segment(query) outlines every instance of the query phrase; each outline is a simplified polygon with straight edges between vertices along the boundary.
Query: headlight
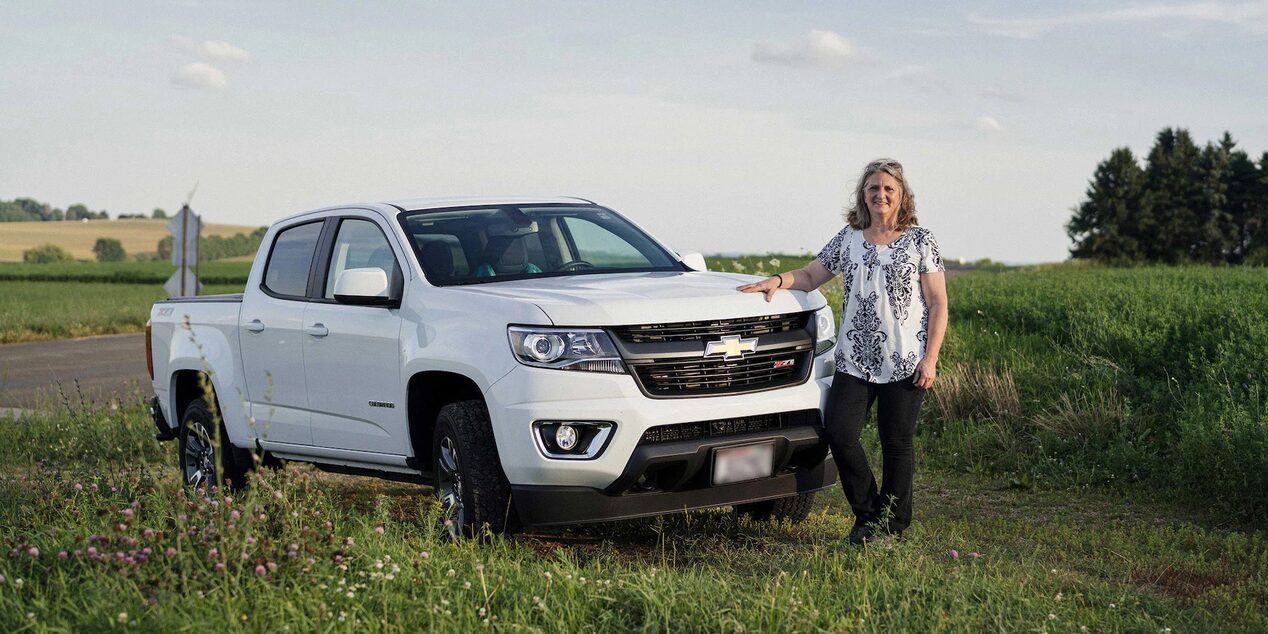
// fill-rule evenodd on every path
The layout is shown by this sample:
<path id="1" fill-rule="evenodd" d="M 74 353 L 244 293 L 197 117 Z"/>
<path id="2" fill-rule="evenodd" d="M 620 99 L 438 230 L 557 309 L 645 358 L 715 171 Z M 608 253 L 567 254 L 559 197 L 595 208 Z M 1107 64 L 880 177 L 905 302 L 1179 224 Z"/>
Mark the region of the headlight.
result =
<path id="1" fill-rule="evenodd" d="M 836 345 L 836 320 L 832 310 L 831 306 L 826 306 L 815 312 L 816 343 L 816 356 L 830 351 Z"/>
<path id="2" fill-rule="evenodd" d="M 613 343 L 602 329 L 570 329 L 510 326 L 508 330 L 511 348 L 517 359 L 525 365 L 557 369 L 612 373 L 625 373 L 625 368 Z"/>

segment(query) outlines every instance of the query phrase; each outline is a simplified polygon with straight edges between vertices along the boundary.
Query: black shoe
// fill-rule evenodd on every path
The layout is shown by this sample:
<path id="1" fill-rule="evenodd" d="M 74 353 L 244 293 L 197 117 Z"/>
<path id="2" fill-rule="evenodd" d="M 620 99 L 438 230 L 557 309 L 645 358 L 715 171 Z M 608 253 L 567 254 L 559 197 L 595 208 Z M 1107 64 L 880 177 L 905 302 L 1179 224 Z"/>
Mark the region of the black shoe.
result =
<path id="1" fill-rule="evenodd" d="M 852 545 L 863 545 L 874 538 L 874 529 L 870 524 L 860 523 L 855 525 L 847 538 L 848 543 Z"/>

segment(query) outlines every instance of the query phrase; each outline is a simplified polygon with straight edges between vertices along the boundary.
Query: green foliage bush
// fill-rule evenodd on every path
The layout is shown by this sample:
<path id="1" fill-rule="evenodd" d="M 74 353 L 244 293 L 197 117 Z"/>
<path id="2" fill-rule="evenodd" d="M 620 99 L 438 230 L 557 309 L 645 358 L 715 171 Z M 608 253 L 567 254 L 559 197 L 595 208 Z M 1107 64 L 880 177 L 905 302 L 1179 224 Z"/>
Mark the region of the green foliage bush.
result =
<path id="1" fill-rule="evenodd" d="M 126 251 L 119 240 L 112 238 L 102 237 L 97 239 L 93 247 L 93 251 L 98 262 L 118 262 L 126 259 Z"/>
<path id="2" fill-rule="evenodd" d="M 42 245 L 28 249 L 23 252 L 23 262 L 31 264 L 39 264 L 65 262 L 72 262 L 73 258 L 66 250 L 59 246 L 51 243 L 47 243 Z"/>
<path id="3" fill-rule="evenodd" d="M 1256 268 L 1158 267 L 1127 269 L 1062 267 L 965 276 L 951 283 L 951 329 L 942 358 L 944 376 L 969 368 L 994 375 L 1008 374 L 1015 383 L 1021 409 L 1017 415 L 962 417 L 936 405 L 952 396 L 933 397 L 935 424 L 924 444 L 945 461 L 966 468 L 984 467 L 1012 472 L 1025 481 L 1043 479 L 1072 484 L 1144 483 L 1222 505 L 1242 516 L 1268 516 L 1268 337 L 1268 271 Z M 957 386 L 946 380 L 934 390 L 985 390 L 984 380 Z"/>

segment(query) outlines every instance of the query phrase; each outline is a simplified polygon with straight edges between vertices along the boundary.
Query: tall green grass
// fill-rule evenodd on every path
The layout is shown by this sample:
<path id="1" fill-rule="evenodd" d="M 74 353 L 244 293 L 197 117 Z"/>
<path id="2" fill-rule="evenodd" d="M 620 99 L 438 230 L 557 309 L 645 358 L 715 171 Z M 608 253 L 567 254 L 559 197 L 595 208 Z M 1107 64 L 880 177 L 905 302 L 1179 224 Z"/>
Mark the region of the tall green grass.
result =
<path id="1" fill-rule="evenodd" d="M 0 281 L 0 344 L 51 339 L 142 331 L 154 302 L 167 296 L 162 287 L 150 284 L 126 284 L 61 282 Z M 203 294 L 243 292 L 243 285 L 213 285 L 204 287 Z"/>
<path id="2" fill-rule="evenodd" d="M 140 262 L 133 261 L 104 263 L 76 261 L 70 262 L 39 264 L 15 263 L 0 263 L 0 281 L 85 282 L 126 284 L 164 284 L 177 268 L 169 263 L 160 261 Z M 206 285 L 245 285 L 252 263 L 248 261 L 230 261 L 216 260 L 201 264 L 198 271 L 200 281 Z"/>

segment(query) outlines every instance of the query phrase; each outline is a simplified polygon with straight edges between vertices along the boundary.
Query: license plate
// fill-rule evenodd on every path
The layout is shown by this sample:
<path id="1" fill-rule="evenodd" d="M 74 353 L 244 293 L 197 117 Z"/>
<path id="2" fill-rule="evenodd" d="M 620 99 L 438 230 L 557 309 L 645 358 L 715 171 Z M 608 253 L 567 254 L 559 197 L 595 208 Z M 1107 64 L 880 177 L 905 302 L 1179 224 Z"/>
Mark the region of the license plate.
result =
<path id="1" fill-rule="evenodd" d="M 772 476 L 774 443 L 763 443 L 734 447 L 715 449 L 712 484 L 718 485 Z"/>

